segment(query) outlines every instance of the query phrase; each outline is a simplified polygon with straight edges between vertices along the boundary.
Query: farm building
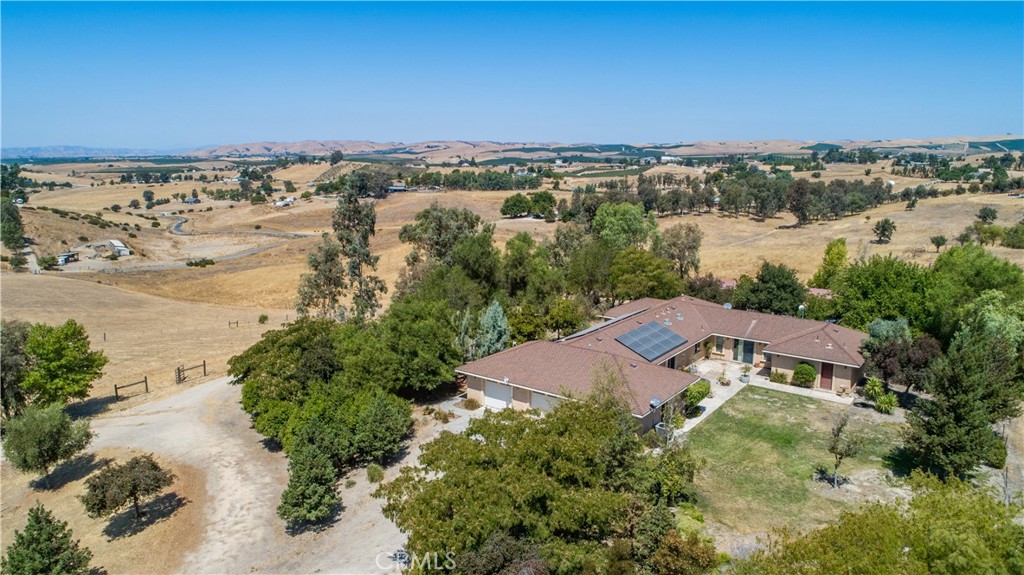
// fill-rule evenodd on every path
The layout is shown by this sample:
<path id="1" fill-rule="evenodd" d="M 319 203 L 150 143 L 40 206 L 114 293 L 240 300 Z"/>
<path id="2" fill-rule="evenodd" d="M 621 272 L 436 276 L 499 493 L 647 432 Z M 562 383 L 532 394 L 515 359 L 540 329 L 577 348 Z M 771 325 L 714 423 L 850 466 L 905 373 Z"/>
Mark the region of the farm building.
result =
<path id="1" fill-rule="evenodd" d="M 698 360 L 709 358 L 746 364 L 758 368 L 763 375 L 777 370 L 790 378 L 797 365 L 805 362 L 815 369 L 814 388 L 841 394 L 849 393 L 863 376 L 864 359 L 859 349 L 867 334 L 831 323 L 734 309 L 683 295 L 671 300 L 644 298 L 608 310 L 603 323 L 556 341 L 532 341 L 456 368 L 456 372 L 467 377 L 468 396 L 493 409 L 509 408 L 546 410 L 566 398 L 588 394 L 596 370 L 603 363 L 622 374 L 630 393 L 631 410 L 645 432 L 662 420 L 663 408 L 699 378 L 687 370 Z"/>
<path id="2" fill-rule="evenodd" d="M 69 263 L 79 261 L 79 252 L 68 252 L 57 255 L 56 259 L 58 265 L 65 265 Z"/>
<path id="3" fill-rule="evenodd" d="M 132 254 L 131 250 L 122 242 L 120 240 L 112 239 L 107 242 L 110 244 L 113 253 L 118 256 L 128 256 Z"/>

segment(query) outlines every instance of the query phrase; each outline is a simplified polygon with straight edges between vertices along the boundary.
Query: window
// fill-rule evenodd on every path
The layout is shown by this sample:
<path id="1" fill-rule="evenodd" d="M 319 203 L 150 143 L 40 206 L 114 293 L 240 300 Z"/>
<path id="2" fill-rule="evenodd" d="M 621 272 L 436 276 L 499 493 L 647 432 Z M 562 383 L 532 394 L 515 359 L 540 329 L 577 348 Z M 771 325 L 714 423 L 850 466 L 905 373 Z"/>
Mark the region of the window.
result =
<path id="1" fill-rule="evenodd" d="M 675 369 L 676 367 L 676 357 L 674 356 L 668 360 L 665 365 L 669 368 L 671 369 Z"/>
<path id="2" fill-rule="evenodd" d="M 722 354 L 724 347 L 724 337 L 720 336 L 716 336 L 715 341 L 715 351 Z"/>
<path id="3" fill-rule="evenodd" d="M 698 342 L 699 343 L 695 344 L 693 351 L 694 354 L 698 354 L 700 349 L 700 343 Z"/>

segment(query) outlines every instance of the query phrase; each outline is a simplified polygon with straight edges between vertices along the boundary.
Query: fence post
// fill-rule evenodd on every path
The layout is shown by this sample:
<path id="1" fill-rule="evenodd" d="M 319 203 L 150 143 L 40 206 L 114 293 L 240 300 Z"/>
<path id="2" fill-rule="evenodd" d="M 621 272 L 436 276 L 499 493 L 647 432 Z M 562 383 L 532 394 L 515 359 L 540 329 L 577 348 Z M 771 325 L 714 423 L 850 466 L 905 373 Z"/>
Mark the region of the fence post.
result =
<path id="1" fill-rule="evenodd" d="M 144 381 L 143 379 L 144 384 L 144 388 L 146 393 L 150 392 L 149 391 L 148 386 L 148 375 L 144 375 Z"/>
<path id="2" fill-rule="evenodd" d="M 118 387 L 115 383 L 114 387 L 115 397 L 115 401 L 119 401 L 118 388 Z"/>
<path id="3" fill-rule="evenodd" d="M 202 364 L 203 368 L 203 375 L 204 377 L 208 375 L 207 374 L 206 360 L 204 359 Z"/>

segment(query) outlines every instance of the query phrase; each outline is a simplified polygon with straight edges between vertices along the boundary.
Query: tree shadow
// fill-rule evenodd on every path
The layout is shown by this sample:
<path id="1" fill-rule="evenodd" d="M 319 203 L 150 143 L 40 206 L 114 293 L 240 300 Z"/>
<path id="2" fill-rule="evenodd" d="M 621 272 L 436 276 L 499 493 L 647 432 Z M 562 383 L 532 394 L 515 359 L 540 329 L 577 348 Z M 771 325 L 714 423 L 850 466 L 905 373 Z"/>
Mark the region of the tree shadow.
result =
<path id="1" fill-rule="evenodd" d="M 259 441 L 267 451 L 271 453 L 276 453 L 282 451 L 283 447 L 282 443 L 278 439 L 271 437 L 265 437 Z"/>
<path id="2" fill-rule="evenodd" d="M 32 488 L 38 490 L 58 490 L 67 485 L 85 478 L 97 470 L 113 462 L 112 458 L 99 458 L 93 453 L 83 454 L 63 463 L 53 470 L 49 476 L 49 487 L 43 477 L 32 481 Z"/>
<path id="3" fill-rule="evenodd" d="M 117 400 L 112 396 L 107 396 L 103 397 L 94 397 L 68 405 L 65 410 L 73 419 L 77 419 L 91 417 L 107 411 Z"/>
<path id="4" fill-rule="evenodd" d="M 174 492 L 170 492 L 139 506 L 143 516 L 137 519 L 134 518 L 134 508 L 130 507 L 125 511 L 117 514 L 111 519 L 103 530 L 104 535 L 110 540 L 114 540 L 135 535 L 150 526 L 163 521 L 169 518 L 190 501 Z"/>
<path id="5" fill-rule="evenodd" d="M 914 462 L 913 454 L 903 446 L 899 446 L 894 448 L 883 457 L 883 466 L 890 471 L 897 477 L 905 477 L 909 476 L 915 467 Z"/>
<path id="6" fill-rule="evenodd" d="M 298 536 L 307 533 L 320 533 L 329 529 L 339 522 L 341 515 L 345 508 L 343 504 L 339 503 L 334 508 L 329 516 L 320 522 L 311 522 L 305 521 L 286 525 L 285 530 L 286 534 L 292 537 Z"/>
<path id="7" fill-rule="evenodd" d="M 839 473 L 837 482 L 831 469 L 824 465 L 818 465 L 815 469 L 814 480 L 821 482 L 826 483 L 831 487 L 841 487 L 846 484 L 850 483 L 850 479 Z"/>

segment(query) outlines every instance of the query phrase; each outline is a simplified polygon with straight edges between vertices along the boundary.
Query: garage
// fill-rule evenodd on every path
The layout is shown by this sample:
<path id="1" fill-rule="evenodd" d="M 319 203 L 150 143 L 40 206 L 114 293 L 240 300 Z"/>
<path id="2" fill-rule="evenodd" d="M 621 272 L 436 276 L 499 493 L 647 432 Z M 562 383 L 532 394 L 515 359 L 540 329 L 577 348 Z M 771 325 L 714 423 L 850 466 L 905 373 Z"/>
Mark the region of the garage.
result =
<path id="1" fill-rule="evenodd" d="M 554 408 L 559 402 L 558 398 L 534 391 L 532 391 L 530 399 L 530 407 L 544 413 L 546 413 Z"/>
<path id="2" fill-rule="evenodd" d="M 512 397 L 512 390 L 511 386 L 505 384 L 487 381 L 485 387 L 485 407 L 492 409 L 505 409 L 511 405 Z"/>

